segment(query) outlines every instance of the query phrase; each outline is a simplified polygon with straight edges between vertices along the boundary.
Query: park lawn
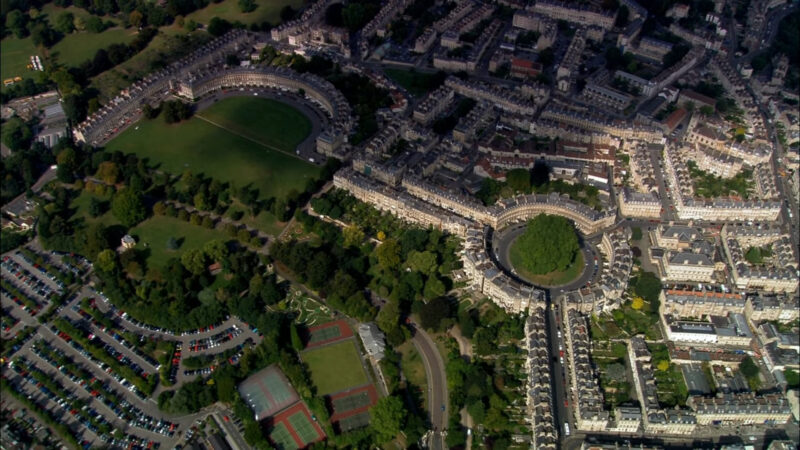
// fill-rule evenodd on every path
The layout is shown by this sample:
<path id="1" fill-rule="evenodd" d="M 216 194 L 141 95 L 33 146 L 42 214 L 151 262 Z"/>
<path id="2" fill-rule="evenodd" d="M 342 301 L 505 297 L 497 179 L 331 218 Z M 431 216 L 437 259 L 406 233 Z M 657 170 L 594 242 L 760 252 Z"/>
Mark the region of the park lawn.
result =
<path id="1" fill-rule="evenodd" d="M 0 43 L 0 77 L 4 80 L 18 76 L 25 78 L 33 78 L 37 71 L 26 68 L 30 62 L 30 56 L 35 55 L 41 55 L 37 48 L 33 43 L 31 37 L 20 39 L 12 36 L 4 38 Z"/>
<path id="2" fill-rule="evenodd" d="M 259 190 L 260 198 L 276 197 L 284 198 L 293 188 L 302 193 L 308 180 L 315 178 L 320 171 L 317 167 L 277 150 L 273 150 L 225 130 L 196 117 L 179 124 L 167 125 L 162 117 L 151 120 L 144 120 L 129 128 L 108 144 L 106 150 L 133 153 L 174 174 L 181 174 L 188 168 L 195 174 L 202 174 L 239 187 L 247 185 Z"/>
<path id="3" fill-rule="evenodd" d="M 232 97 L 218 102 L 197 115 L 225 128 L 236 134 L 262 143 L 269 147 L 273 147 L 288 153 L 294 153 L 297 146 L 308 136 L 312 129 L 310 120 L 303 114 L 287 104 L 272 99 L 249 97 Z"/>
<path id="4" fill-rule="evenodd" d="M 347 341 L 302 352 L 300 357 L 308 366 L 311 373 L 312 381 L 316 387 L 318 396 L 323 396 L 350 388 L 365 385 L 368 381 L 362 366 L 354 340 L 348 339 Z"/>
<path id="5" fill-rule="evenodd" d="M 419 393 L 423 408 L 427 411 L 429 409 L 428 398 L 428 389 L 424 389 L 427 385 L 427 378 L 423 362 L 421 356 L 410 340 L 409 340 L 395 349 L 401 354 L 401 369 L 407 380 Z"/>
<path id="6" fill-rule="evenodd" d="M 419 72 L 403 69 L 389 68 L 384 70 L 387 76 L 409 92 L 412 96 L 421 96 L 435 89 L 430 84 L 435 75 L 433 74 Z"/>
<path id="7" fill-rule="evenodd" d="M 510 261 L 514 268 L 521 277 L 539 286 L 557 286 L 565 284 L 580 276 L 584 268 L 584 260 L 582 251 L 578 251 L 575 260 L 565 271 L 555 271 L 544 274 L 534 274 L 523 267 L 521 250 L 514 241 L 509 251 Z"/>
<path id="8" fill-rule="evenodd" d="M 229 237 L 221 231 L 214 229 L 208 229 L 188 223 L 176 218 L 165 216 L 155 216 L 141 223 L 129 231 L 129 234 L 135 237 L 137 241 L 137 249 L 147 252 L 147 267 L 163 267 L 169 258 L 178 257 L 186 250 L 202 248 L 205 243 L 212 240 L 229 241 Z M 170 237 L 174 237 L 180 244 L 178 250 L 168 250 L 167 243 Z"/>
<path id="9" fill-rule="evenodd" d="M 278 236 L 283 230 L 286 225 L 286 222 L 280 222 L 271 212 L 264 210 L 260 211 L 254 218 L 249 214 L 248 209 L 242 205 L 236 200 L 233 205 L 226 213 L 227 216 L 232 217 L 236 212 L 240 212 L 243 214 L 239 222 L 243 223 L 248 226 L 264 232 L 273 236 Z"/>
<path id="10" fill-rule="evenodd" d="M 132 29 L 114 28 L 110 28 L 100 33 L 78 32 L 67 35 L 49 50 L 51 54 L 58 53 L 58 62 L 69 67 L 76 67 L 80 65 L 84 62 L 93 58 L 99 49 L 104 49 L 113 44 L 120 43 L 130 43 L 136 37 L 136 31 Z"/>
<path id="11" fill-rule="evenodd" d="M 186 55 L 212 38 L 208 33 L 201 31 L 190 33 L 171 27 L 165 27 L 153 38 L 146 48 L 125 62 L 94 77 L 90 86 L 99 90 L 101 99 L 105 102 L 114 97 L 123 89 L 127 88 L 135 81 L 154 71 L 167 65 L 172 61 Z"/>
<path id="12" fill-rule="evenodd" d="M 83 218 L 87 224 L 98 223 L 106 227 L 117 225 L 121 224 L 113 215 L 110 210 L 111 195 L 99 196 L 84 190 L 80 194 L 80 195 L 71 202 L 70 207 L 76 210 L 72 217 Z M 107 209 L 105 213 L 97 217 L 92 217 L 89 213 L 89 206 L 92 198 L 105 202 L 107 202 L 106 207 Z"/>
<path id="13" fill-rule="evenodd" d="M 296 10 L 303 6 L 304 0 L 254 0 L 257 7 L 255 10 L 249 13 L 242 13 L 238 5 L 238 0 L 225 0 L 218 3 L 211 3 L 206 7 L 200 10 L 193 12 L 186 16 L 186 20 L 193 20 L 198 23 L 208 24 L 213 17 L 218 17 L 232 22 L 239 21 L 246 25 L 255 23 L 259 24 L 266 21 L 274 26 L 280 23 L 280 12 L 287 4 Z"/>
<path id="14" fill-rule="evenodd" d="M 65 8 L 57 6 L 53 3 L 47 3 L 41 7 L 41 13 L 47 15 L 47 21 L 54 27 L 57 19 L 60 14 L 64 12 L 72 13 L 75 18 L 82 18 L 84 21 L 93 15 L 84 9 L 74 6 L 70 6 Z M 116 25 L 120 25 L 122 21 L 109 15 L 104 16 L 97 16 L 104 22 L 112 22 Z"/>

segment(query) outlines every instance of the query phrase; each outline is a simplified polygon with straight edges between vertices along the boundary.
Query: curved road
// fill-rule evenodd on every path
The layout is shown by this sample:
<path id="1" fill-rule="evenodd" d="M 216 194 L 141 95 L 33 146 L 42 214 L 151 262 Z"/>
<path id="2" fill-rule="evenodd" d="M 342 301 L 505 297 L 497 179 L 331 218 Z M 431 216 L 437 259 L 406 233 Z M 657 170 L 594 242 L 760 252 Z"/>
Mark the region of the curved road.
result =
<path id="1" fill-rule="evenodd" d="M 429 441 L 429 448 L 436 450 L 446 449 L 443 430 L 447 427 L 449 410 L 446 406 L 448 402 L 447 386 L 444 362 L 435 344 L 427 333 L 414 323 L 412 323 L 414 334 L 412 341 L 422 358 L 428 380 L 430 421 L 434 429 Z"/>

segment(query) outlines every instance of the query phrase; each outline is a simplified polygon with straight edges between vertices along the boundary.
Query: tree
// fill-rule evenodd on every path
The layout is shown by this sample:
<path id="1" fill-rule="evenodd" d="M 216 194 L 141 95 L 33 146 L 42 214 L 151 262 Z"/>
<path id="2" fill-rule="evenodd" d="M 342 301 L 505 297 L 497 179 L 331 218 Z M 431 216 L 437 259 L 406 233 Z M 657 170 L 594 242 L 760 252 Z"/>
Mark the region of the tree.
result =
<path id="1" fill-rule="evenodd" d="M 644 300 L 643 298 L 639 296 L 635 296 L 632 301 L 632 305 L 631 305 L 634 310 L 641 310 L 644 305 Z"/>
<path id="2" fill-rule="evenodd" d="M 753 360 L 750 356 L 746 356 L 740 364 L 739 369 L 744 376 L 748 378 L 753 378 L 759 376 L 760 370 Z"/>
<path id="3" fill-rule="evenodd" d="M 444 283 L 435 276 L 431 276 L 425 283 L 423 290 L 423 295 L 426 299 L 431 300 L 444 295 L 446 289 Z"/>
<path id="4" fill-rule="evenodd" d="M 506 172 L 506 182 L 514 191 L 521 192 L 530 192 L 531 184 L 531 175 L 529 171 L 525 169 L 514 169 Z"/>
<path id="5" fill-rule="evenodd" d="M 69 34 L 75 30 L 74 19 L 74 15 L 69 12 L 63 12 L 57 16 L 55 25 L 55 29 L 60 32 L 64 34 Z"/>
<path id="6" fill-rule="evenodd" d="M 280 13 L 280 17 L 282 22 L 287 22 L 293 20 L 296 14 L 296 12 L 291 6 L 287 5 L 285 7 L 281 9 Z"/>
<path id="7" fill-rule="evenodd" d="M 392 270 L 398 267 L 401 261 L 400 254 L 400 246 L 396 239 L 387 239 L 376 248 L 376 255 L 379 265 L 385 270 Z"/>
<path id="8" fill-rule="evenodd" d="M 448 299 L 444 297 L 438 297 L 423 305 L 422 309 L 420 312 L 420 319 L 422 327 L 428 330 L 440 331 L 440 328 L 442 321 L 450 316 L 450 305 Z"/>
<path id="9" fill-rule="evenodd" d="M 395 396 L 381 398 L 371 410 L 371 419 L 370 424 L 376 434 L 377 441 L 382 443 L 387 442 L 397 436 L 401 431 L 407 412 L 401 400 Z"/>
<path id="10" fill-rule="evenodd" d="M 101 216 L 105 212 L 106 208 L 105 202 L 101 201 L 96 198 L 92 197 L 89 204 L 89 215 L 94 218 Z"/>
<path id="11" fill-rule="evenodd" d="M 342 230 L 343 239 L 344 247 L 351 247 L 358 246 L 364 241 L 365 235 L 363 231 L 359 226 L 354 224 L 347 227 Z"/>
<path id="12" fill-rule="evenodd" d="M 238 3 L 239 9 L 240 9 L 242 13 L 247 13 L 251 12 L 255 10 L 257 6 L 253 0 L 239 0 Z"/>
<path id="13" fill-rule="evenodd" d="M 139 28 L 142 24 L 143 20 L 143 16 L 142 13 L 137 10 L 132 10 L 134 11 L 131 11 L 128 17 L 128 21 L 130 25 L 136 28 Z"/>
<path id="14" fill-rule="evenodd" d="M 376 318 L 376 322 L 378 326 L 385 334 L 389 335 L 394 329 L 398 327 L 400 318 L 400 310 L 398 301 L 390 300 L 382 306 Z"/>
<path id="15" fill-rule="evenodd" d="M 129 188 L 123 188 L 113 197 L 111 206 L 112 214 L 126 227 L 130 228 L 146 218 L 147 214 L 141 195 Z"/>
<path id="16" fill-rule="evenodd" d="M 410 251 L 407 258 L 406 265 L 412 270 L 428 275 L 435 273 L 438 267 L 437 260 L 437 256 L 434 252 L 428 251 L 424 251 L 420 252 L 415 250 L 415 251 Z"/>
<path id="17" fill-rule="evenodd" d="M 540 214 L 530 221 L 524 234 L 519 237 L 511 250 L 512 260 L 533 274 L 542 274 L 558 270 L 563 271 L 573 263 L 580 249 L 578 239 L 573 226 L 568 220 L 562 217 L 544 214 Z"/>
<path id="18" fill-rule="evenodd" d="M 28 149 L 31 143 L 33 136 L 32 130 L 23 120 L 18 117 L 13 117 L 2 126 L 2 142 L 13 151 L 18 151 Z"/>
<path id="19" fill-rule="evenodd" d="M 228 247 L 223 241 L 219 240 L 213 240 L 205 243 L 203 248 L 203 252 L 211 259 L 218 262 L 222 261 L 228 257 L 229 251 Z"/>
<path id="20" fill-rule="evenodd" d="M 105 161 L 100 164 L 96 173 L 96 177 L 100 179 L 105 183 L 110 185 L 114 185 L 117 181 L 119 176 L 119 169 L 116 163 L 111 161 Z"/>
<path id="21" fill-rule="evenodd" d="M 200 275 L 206 270 L 206 260 L 204 252 L 198 249 L 191 249 L 185 251 L 181 256 L 181 264 L 190 272 L 195 275 Z"/>
<path id="22" fill-rule="evenodd" d="M 651 304 L 651 308 L 657 311 L 658 300 L 662 287 L 662 285 L 659 277 L 650 272 L 643 272 L 635 279 L 634 290 L 635 293 Z"/>
<path id="23" fill-rule="evenodd" d="M 6 19 L 6 28 L 12 31 L 16 37 L 20 39 L 25 37 L 27 34 L 27 30 L 26 26 L 28 17 L 18 10 L 14 9 L 7 14 Z"/>
<path id="24" fill-rule="evenodd" d="M 700 113 L 706 116 L 712 116 L 714 113 L 714 108 L 710 106 L 706 105 L 705 105 L 700 108 Z"/>
<path id="25" fill-rule="evenodd" d="M 153 211 L 154 215 L 161 216 L 162 216 L 166 214 L 167 208 L 166 204 L 162 201 L 157 201 L 153 206 Z"/>
<path id="26" fill-rule="evenodd" d="M 670 369 L 670 364 L 668 360 L 661 360 L 657 365 L 658 370 L 664 372 Z"/>
<path id="27" fill-rule="evenodd" d="M 86 30 L 92 33 L 101 33 L 105 28 L 103 21 L 98 17 L 94 15 L 90 15 L 86 20 Z"/>
<path id="28" fill-rule="evenodd" d="M 108 273 L 112 273 L 116 270 L 117 266 L 117 254 L 113 250 L 107 249 L 97 254 L 97 268 L 104 272 Z"/>
<path id="29" fill-rule="evenodd" d="M 210 20 L 207 30 L 213 36 L 218 37 L 224 34 L 231 29 L 232 26 L 231 23 L 226 20 L 222 19 L 218 17 L 215 17 Z"/>

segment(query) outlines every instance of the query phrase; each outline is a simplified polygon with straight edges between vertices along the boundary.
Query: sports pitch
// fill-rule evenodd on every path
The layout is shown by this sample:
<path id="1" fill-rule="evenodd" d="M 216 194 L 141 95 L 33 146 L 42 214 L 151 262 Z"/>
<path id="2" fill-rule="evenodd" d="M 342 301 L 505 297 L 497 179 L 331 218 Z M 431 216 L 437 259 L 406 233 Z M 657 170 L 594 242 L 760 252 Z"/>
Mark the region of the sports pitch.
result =
<path id="1" fill-rule="evenodd" d="M 366 384 L 368 380 L 364 371 L 354 340 L 348 339 L 347 341 L 305 351 L 301 355 L 302 360 L 307 364 L 311 373 L 312 381 L 317 388 L 317 395 L 322 396 L 350 388 Z"/>
<path id="2" fill-rule="evenodd" d="M 283 198 L 292 188 L 302 192 L 307 181 L 319 175 L 319 168 L 283 152 L 292 150 L 309 134 L 310 126 L 307 118 L 286 104 L 265 99 L 236 97 L 222 100 L 185 122 L 168 125 L 161 116 L 151 120 L 143 120 L 130 127 L 107 145 L 107 150 L 133 153 L 174 174 L 180 175 L 187 169 L 239 186 L 249 185 L 259 190 L 260 198 L 276 197 Z"/>

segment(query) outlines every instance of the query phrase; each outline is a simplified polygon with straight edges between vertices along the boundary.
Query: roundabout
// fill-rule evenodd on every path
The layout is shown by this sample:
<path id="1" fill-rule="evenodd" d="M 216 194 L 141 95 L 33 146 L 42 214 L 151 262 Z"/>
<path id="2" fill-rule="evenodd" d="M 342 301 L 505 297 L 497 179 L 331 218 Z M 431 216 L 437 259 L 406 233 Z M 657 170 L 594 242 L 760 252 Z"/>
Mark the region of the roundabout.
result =
<path id="1" fill-rule="evenodd" d="M 591 263 L 597 259 L 596 250 L 592 244 L 586 241 L 582 235 L 578 233 L 579 250 L 573 262 L 564 271 L 556 271 L 543 274 L 533 274 L 523 268 L 517 260 L 512 256 L 514 245 L 527 229 L 528 222 L 514 223 L 492 233 L 491 245 L 493 255 L 499 267 L 505 272 L 512 275 L 520 281 L 543 290 L 556 290 L 561 291 L 575 289 L 585 286 L 597 273 L 596 267 Z"/>

